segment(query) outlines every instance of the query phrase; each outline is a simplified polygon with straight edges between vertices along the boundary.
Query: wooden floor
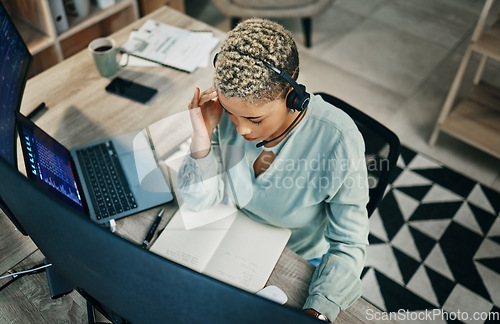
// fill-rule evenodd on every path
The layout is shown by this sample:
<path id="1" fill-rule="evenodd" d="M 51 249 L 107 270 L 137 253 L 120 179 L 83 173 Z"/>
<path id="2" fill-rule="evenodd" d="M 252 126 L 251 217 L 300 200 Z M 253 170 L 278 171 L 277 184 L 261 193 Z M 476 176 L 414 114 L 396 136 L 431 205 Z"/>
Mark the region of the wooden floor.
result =
<path id="1" fill-rule="evenodd" d="M 50 298 L 45 272 L 21 277 L 8 286 L 0 292 L 0 323 L 41 323 L 39 324 L 68 323 L 74 324 L 83 323 L 88 323 L 87 314 L 86 302 L 78 293 L 74 291 L 70 294 L 54 300 Z M 44 257 L 40 251 L 37 250 L 11 269 L 15 272 L 31 268 L 42 263 Z M 8 282 L 10 278 L 0 280 L 0 286 Z"/>
<path id="2" fill-rule="evenodd" d="M 18 324 L 59 324 L 66 323 L 71 324 L 88 323 L 87 310 L 87 305 L 85 300 L 78 292 L 74 291 L 67 295 L 56 299 L 51 300 L 45 272 L 22 276 L 0 291 L 0 323 Z M 23 235 L 15 229 L 5 214 L 0 209 L 0 277 L 9 274 L 30 269 L 43 264 L 44 257 L 34 244 L 29 237 Z M 12 277 L 0 279 L 0 287 L 11 281 Z M 108 322 L 101 316 L 98 321 Z"/>

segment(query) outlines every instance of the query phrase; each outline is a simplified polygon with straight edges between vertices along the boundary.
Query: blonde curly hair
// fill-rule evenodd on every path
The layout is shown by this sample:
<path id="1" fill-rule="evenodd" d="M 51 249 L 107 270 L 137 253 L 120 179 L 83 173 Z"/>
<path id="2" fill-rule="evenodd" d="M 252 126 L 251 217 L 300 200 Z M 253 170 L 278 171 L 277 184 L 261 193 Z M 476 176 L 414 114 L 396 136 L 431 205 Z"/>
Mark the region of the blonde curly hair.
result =
<path id="1" fill-rule="evenodd" d="M 239 23 L 234 29 L 229 32 L 216 59 L 214 83 L 217 92 L 228 98 L 237 98 L 253 104 L 263 104 L 286 96 L 291 86 L 274 71 L 264 65 L 263 61 L 286 73 L 296 80 L 299 72 L 299 58 L 296 44 L 291 33 L 279 24 L 266 19 L 252 18 Z"/>

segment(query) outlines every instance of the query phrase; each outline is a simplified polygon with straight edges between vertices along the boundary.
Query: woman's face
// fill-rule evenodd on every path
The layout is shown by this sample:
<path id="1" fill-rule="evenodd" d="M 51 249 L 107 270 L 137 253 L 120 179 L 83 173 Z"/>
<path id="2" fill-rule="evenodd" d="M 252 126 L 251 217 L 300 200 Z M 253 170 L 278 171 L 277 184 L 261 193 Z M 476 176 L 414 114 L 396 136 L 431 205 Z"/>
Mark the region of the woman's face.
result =
<path id="1" fill-rule="evenodd" d="M 294 118 L 295 114 L 290 114 L 286 106 L 285 99 L 278 99 L 262 105 L 254 105 L 243 101 L 237 98 L 229 98 L 219 95 L 218 98 L 220 104 L 227 112 L 230 118 L 235 125 L 238 133 L 249 141 L 255 141 L 259 142 L 271 139 L 281 134 L 290 125 Z"/>

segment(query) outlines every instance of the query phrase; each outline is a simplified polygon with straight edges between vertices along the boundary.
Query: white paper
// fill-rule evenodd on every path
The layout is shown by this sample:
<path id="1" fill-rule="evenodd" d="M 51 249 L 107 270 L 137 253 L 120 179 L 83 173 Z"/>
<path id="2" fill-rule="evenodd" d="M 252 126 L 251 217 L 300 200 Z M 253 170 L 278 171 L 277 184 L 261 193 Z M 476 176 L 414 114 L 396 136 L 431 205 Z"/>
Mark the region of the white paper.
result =
<path id="1" fill-rule="evenodd" d="M 221 203 L 209 208 L 201 211 L 195 212 L 190 209 L 184 205 L 180 206 L 179 211 L 181 214 L 184 225 L 187 230 L 189 230 L 212 223 L 229 216 L 235 214 L 238 210 L 234 205 L 230 204 L 225 204 Z"/>
<path id="2" fill-rule="evenodd" d="M 147 20 L 141 28 L 131 34 L 129 39 L 123 46 L 124 49 L 134 55 L 185 71 L 190 72 L 194 71 L 201 64 L 206 64 L 207 57 L 209 57 L 211 52 L 219 42 L 218 39 L 204 32 L 195 32 L 151 20 Z"/>
<path id="3" fill-rule="evenodd" d="M 202 272 L 215 252 L 234 221 L 236 214 L 231 217 L 227 217 L 217 222 L 189 231 L 185 229 L 181 215 L 178 211 L 172 218 L 161 234 L 152 246 L 150 251 L 197 271 Z"/>
<path id="4" fill-rule="evenodd" d="M 162 65 L 158 63 L 153 62 L 134 56 L 126 54 L 122 55 L 121 56 L 120 61 L 120 65 L 125 65 L 127 62 L 127 66 L 132 66 L 157 67 L 161 67 Z M 133 39 L 137 32 L 138 31 L 132 31 L 130 34 L 129 39 Z"/>
<path id="5" fill-rule="evenodd" d="M 153 67 L 160 67 L 163 65 L 153 62 L 147 60 L 132 56 L 129 56 L 129 58 L 127 66 L 134 66 Z M 124 65 L 126 63 L 127 59 L 125 56 L 122 56 L 120 62 L 121 65 Z"/>
<path id="6" fill-rule="evenodd" d="M 227 233 L 204 270 L 205 274 L 212 277 L 253 293 L 257 292 L 264 287 L 280 256 L 291 234 L 291 230 L 284 228 L 279 228 L 258 223 L 245 216 L 239 216 L 234 221 L 231 229 Z"/>

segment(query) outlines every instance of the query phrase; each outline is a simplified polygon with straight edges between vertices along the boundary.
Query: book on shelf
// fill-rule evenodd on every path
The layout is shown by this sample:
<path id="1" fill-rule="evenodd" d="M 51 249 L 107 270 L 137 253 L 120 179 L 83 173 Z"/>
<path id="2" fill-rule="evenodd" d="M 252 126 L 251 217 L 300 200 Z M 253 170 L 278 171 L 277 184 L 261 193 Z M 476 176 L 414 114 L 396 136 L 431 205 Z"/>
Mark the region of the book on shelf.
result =
<path id="1" fill-rule="evenodd" d="M 66 8 L 66 14 L 69 15 L 79 17 L 85 17 L 89 14 L 90 10 L 90 0 L 64 0 L 64 1 Z"/>
<path id="2" fill-rule="evenodd" d="M 150 251 L 194 270 L 252 293 L 256 293 L 264 287 L 288 241 L 291 234 L 290 230 L 260 223 L 253 220 L 235 208 L 233 213 L 228 216 L 214 222 L 188 230 L 183 225 L 182 208 L 176 213 L 151 247 Z M 214 213 L 218 212 L 218 206 L 212 209 Z"/>
<path id="3" fill-rule="evenodd" d="M 219 39 L 213 36 L 211 32 L 202 32 L 192 31 L 149 19 L 138 30 L 131 33 L 128 40 L 122 47 L 129 54 L 140 58 L 189 73 L 194 71 L 198 67 L 203 65 L 209 57 L 211 52 L 219 43 Z"/>
<path id="4" fill-rule="evenodd" d="M 64 5 L 63 0 L 49 0 L 49 5 L 52 15 L 52 16 L 57 33 L 60 34 L 67 30 L 69 27 Z"/>
<path id="5" fill-rule="evenodd" d="M 95 0 L 96 5 L 101 9 L 105 9 L 115 4 L 117 2 L 114 0 Z"/>

